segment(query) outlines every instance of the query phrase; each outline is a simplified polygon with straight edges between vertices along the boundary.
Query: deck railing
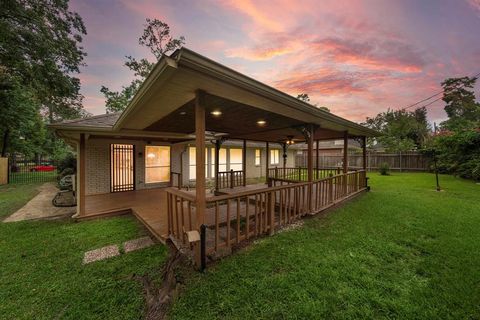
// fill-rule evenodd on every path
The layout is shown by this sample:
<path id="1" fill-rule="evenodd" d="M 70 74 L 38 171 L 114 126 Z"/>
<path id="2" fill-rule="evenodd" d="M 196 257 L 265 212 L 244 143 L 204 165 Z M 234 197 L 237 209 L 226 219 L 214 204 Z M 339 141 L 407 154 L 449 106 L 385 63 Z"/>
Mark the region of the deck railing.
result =
<path id="1" fill-rule="evenodd" d="M 278 178 L 271 178 L 272 186 L 267 188 L 240 192 L 232 194 L 207 197 L 206 202 L 205 223 L 207 232 L 206 239 L 206 248 L 207 255 L 216 252 L 222 248 L 229 248 L 246 240 L 264 235 L 273 234 L 275 230 L 291 223 L 308 214 L 315 214 L 328 208 L 366 189 L 366 175 L 364 169 L 359 171 L 340 174 L 310 182 L 301 181 Z M 196 228 L 195 213 L 195 198 L 193 194 L 171 188 L 167 190 L 169 231 L 170 237 L 186 245 L 187 241 L 185 233 Z"/>
<path id="2" fill-rule="evenodd" d="M 268 169 L 268 178 L 287 179 L 299 181 L 307 181 L 307 168 L 303 167 L 276 167 Z M 333 168 L 313 168 L 313 179 L 317 180 L 340 174 L 342 170 L 341 168 L 331 167 Z"/>
<path id="3" fill-rule="evenodd" d="M 233 188 L 244 185 L 243 184 L 243 174 L 244 174 L 242 170 L 235 171 L 233 170 L 229 170 L 231 171 L 227 171 L 219 172 L 218 175 L 218 189 Z"/>

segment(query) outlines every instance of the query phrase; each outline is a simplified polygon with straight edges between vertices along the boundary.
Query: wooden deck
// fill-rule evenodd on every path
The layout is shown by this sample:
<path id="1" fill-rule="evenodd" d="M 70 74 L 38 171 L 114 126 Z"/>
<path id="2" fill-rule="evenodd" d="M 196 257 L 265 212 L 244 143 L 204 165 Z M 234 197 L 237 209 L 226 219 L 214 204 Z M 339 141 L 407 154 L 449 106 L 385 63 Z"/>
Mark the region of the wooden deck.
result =
<path id="1" fill-rule="evenodd" d="M 150 189 L 95 195 L 86 196 L 85 216 L 77 218 L 81 220 L 105 216 L 116 215 L 126 213 L 132 213 L 143 223 L 158 240 L 164 242 L 168 233 L 166 199 L 166 193 L 164 188 Z"/>
<path id="2" fill-rule="evenodd" d="M 165 188 L 158 188 L 154 189 L 148 189 L 86 196 L 85 211 L 85 215 L 77 219 L 82 220 L 133 213 L 149 230 L 159 241 L 164 242 L 167 237 L 168 231 L 167 204 Z M 256 184 L 245 186 L 225 189 L 220 191 L 227 194 L 263 188 L 267 188 L 265 184 Z M 191 189 L 189 192 L 195 195 L 195 190 Z"/>

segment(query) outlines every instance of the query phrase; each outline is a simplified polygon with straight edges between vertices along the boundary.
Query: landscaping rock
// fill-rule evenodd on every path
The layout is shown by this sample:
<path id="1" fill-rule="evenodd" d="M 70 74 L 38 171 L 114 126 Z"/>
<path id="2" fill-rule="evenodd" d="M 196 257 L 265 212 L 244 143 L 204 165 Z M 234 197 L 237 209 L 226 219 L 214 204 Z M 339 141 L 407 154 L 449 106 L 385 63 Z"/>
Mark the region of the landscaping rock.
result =
<path id="1" fill-rule="evenodd" d="M 104 260 L 105 259 L 120 255 L 119 247 L 116 245 L 109 245 L 111 246 L 106 246 L 101 248 L 89 251 L 84 254 L 83 264 L 87 264 L 96 261 Z"/>
<path id="2" fill-rule="evenodd" d="M 144 237 L 124 242 L 123 246 L 124 248 L 124 252 L 126 253 L 144 248 L 154 245 L 154 243 L 151 238 L 147 236 L 148 237 Z"/>

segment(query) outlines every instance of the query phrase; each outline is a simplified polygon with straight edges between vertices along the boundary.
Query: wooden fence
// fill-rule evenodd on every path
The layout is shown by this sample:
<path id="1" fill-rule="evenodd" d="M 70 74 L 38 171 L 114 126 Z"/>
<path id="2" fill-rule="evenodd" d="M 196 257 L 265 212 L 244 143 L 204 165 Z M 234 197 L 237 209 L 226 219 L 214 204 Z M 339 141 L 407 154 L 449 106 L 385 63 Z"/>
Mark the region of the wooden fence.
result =
<path id="1" fill-rule="evenodd" d="M 391 170 L 400 171 L 430 171 L 430 163 L 429 158 L 417 152 L 397 153 L 389 153 L 367 152 L 367 171 L 377 171 L 382 164 L 387 163 Z M 319 154 L 319 168 L 335 168 L 342 167 L 343 163 L 343 154 Z M 363 154 L 348 154 L 348 166 L 352 169 L 359 169 L 363 168 Z M 307 166 L 307 157 L 304 153 L 296 156 L 295 163 L 296 167 Z M 314 167 L 316 163 L 315 154 L 314 156 Z"/>

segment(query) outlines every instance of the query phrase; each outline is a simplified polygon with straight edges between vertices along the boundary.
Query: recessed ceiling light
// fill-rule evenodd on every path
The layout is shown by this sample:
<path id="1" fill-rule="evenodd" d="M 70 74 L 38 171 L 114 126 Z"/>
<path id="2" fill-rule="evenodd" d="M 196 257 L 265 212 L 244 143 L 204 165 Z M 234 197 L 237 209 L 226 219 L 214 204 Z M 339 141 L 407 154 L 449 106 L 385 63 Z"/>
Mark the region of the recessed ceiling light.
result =
<path id="1" fill-rule="evenodd" d="M 180 115 L 186 115 L 186 113 L 187 112 L 184 111 L 180 112 Z"/>
<path id="2" fill-rule="evenodd" d="M 221 114 L 222 116 L 222 112 L 219 110 L 215 110 L 211 112 L 211 116 L 212 115 L 216 117 L 220 116 Z"/>
<path id="3" fill-rule="evenodd" d="M 265 126 L 266 125 L 266 121 L 264 120 L 258 120 L 257 123 L 257 125 L 261 126 Z"/>

